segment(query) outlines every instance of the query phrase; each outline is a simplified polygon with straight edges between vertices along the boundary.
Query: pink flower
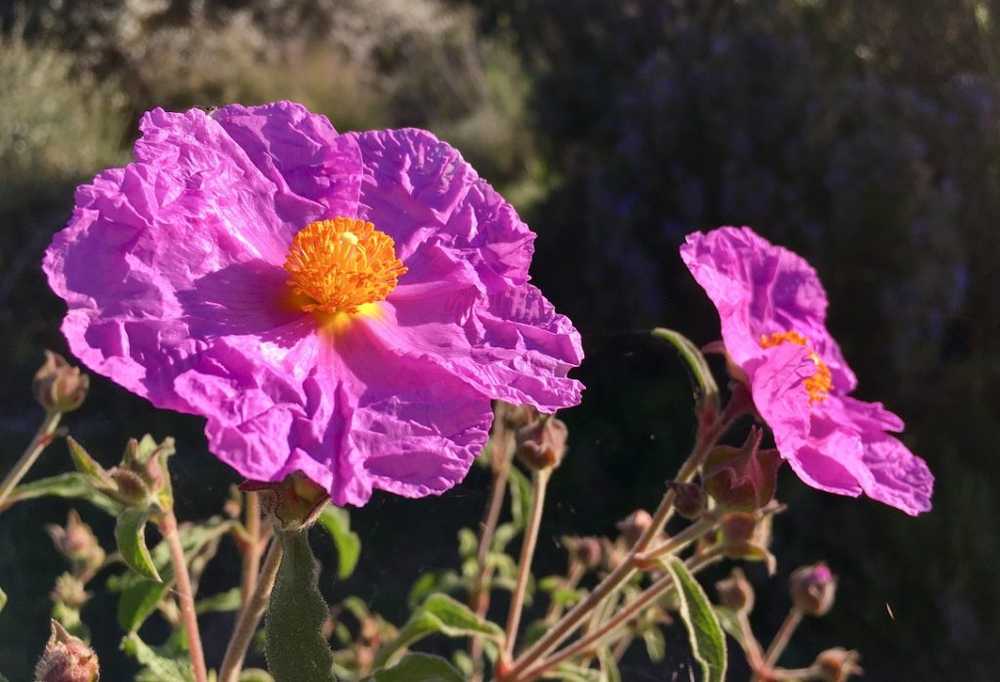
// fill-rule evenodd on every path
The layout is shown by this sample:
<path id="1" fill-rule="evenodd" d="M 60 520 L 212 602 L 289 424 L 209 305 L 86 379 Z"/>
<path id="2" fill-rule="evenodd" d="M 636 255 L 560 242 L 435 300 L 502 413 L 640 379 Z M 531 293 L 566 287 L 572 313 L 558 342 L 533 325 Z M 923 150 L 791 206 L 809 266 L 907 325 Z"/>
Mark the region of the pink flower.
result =
<path id="1" fill-rule="evenodd" d="M 69 305 L 62 328 L 74 353 L 88 366 L 160 407 L 204 416 L 210 449 L 250 480 L 276 481 L 297 470 L 328 490 L 335 503 L 362 505 L 376 488 L 414 497 L 443 492 L 461 480 L 485 441 L 491 421 L 491 399 L 528 404 L 547 412 L 579 403 L 582 385 L 566 375 L 583 358 L 579 334 L 527 280 L 535 236 L 511 208 L 452 148 L 424 130 L 408 129 L 338 134 L 327 119 L 289 101 L 255 107 L 229 106 L 210 112 L 169 113 L 158 108 L 144 115 L 132 165 L 106 171 L 78 189 L 73 217 L 47 251 L 43 265 L 51 286 Z"/>
<path id="2" fill-rule="evenodd" d="M 827 297 L 815 271 L 803 258 L 783 248 L 774 246 L 748 228 L 723 227 L 704 234 L 690 233 L 680 251 L 683 261 L 714 303 L 720 315 L 723 342 L 730 360 L 745 373 L 758 412 L 772 429 L 779 452 L 803 481 L 817 489 L 855 497 L 862 493 L 914 516 L 930 509 L 934 478 L 925 463 L 888 432 L 902 431 L 903 421 L 878 403 L 864 403 L 848 396 L 858 382 L 825 325 Z"/>

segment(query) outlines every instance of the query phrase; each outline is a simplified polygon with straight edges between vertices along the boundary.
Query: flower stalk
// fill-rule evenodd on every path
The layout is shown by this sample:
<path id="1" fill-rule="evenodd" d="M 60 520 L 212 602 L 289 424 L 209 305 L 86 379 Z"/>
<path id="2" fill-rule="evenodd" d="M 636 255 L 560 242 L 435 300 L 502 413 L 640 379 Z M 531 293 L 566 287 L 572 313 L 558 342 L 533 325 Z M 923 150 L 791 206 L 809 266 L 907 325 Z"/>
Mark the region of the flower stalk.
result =
<path id="1" fill-rule="evenodd" d="M 267 607 L 283 556 L 283 547 L 281 542 L 276 539 L 271 541 L 252 594 L 244 603 L 225 653 L 219 676 L 219 682 L 234 682 L 238 680 L 249 645 Z"/>
<path id="2" fill-rule="evenodd" d="M 172 510 L 167 510 L 162 513 L 158 521 L 159 528 L 168 545 L 180 610 L 182 623 L 186 633 L 196 682 L 207 682 L 208 678 L 195 608 L 190 576 L 177 527 L 177 520 Z"/>
<path id="3" fill-rule="evenodd" d="M 505 654 L 508 659 L 512 658 L 523 608 L 525 593 L 531 570 L 532 561 L 537 542 L 547 486 L 552 472 L 552 468 L 542 468 L 533 471 L 533 499 L 531 513 L 526 527 L 519 560 L 517 581 L 513 595 L 506 627 Z"/>
<path id="4" fill-rule="evenodd" d="M 4 509 L 4 503 L 12 491 L 28 472 L 38 459 L 46 447 L 52 442 L 63 413 L 57 410 L 47 411 L 43 421 L 29 445 L 0 484 L 0 510 Z"/>

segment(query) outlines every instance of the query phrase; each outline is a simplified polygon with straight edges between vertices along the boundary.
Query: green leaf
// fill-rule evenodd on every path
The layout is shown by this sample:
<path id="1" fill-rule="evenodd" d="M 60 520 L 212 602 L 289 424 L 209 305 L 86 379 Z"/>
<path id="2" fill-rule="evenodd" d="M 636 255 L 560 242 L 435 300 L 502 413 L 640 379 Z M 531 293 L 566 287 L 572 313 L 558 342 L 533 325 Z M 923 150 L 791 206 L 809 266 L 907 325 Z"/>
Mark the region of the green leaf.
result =
<path id="1" fill-rule="evenodd" d="M 274 682 L 274 678 L 266 671 L 259 669 L 246 669 L 241 672 L 239 678 L 239 682 Z"/>
<path id="2" fill-rule="evenodd" d="M 169 555 L 169 547 L 165 541 L 161 541 L 151 552 L 153 564 L 163 581 L 157 582 L 132 572 L 109 578 L 108 588 L 122 593 L 118 601 L 117 616 L 120 626 L 128 632 L 137 631 L 148 617 L 155 611 L 158 604 L 168 591 L 173 580 L 173 569 Z M 200 524 L 182 526 L 179 531 L 182 548 L 188 562 L 209 544 L 227 532 L 234 523 L 215 516 L 205 522 Z"/>
<path id="3" fill-rule="evenodd" d="M 432 634 L 443 634 L 449 637 L 481 636 L 499 642 L 503 637 L 503 630 L 496 625 L 476 615 L 469 607 L 446 595 L 439 593 L 435 593 L 430 595 L 399 632 L 398 637 L 380 650 L 375 663 L 376 667 L 384 666 L 399 651 Z"/>
<path id="4" fill-rule="evenodd" d="M 1 587 L 0 589 L 0 612 L 2 612 L 7 602 L 7 596 Z"/>
<path id="5" fill-rule="evenodd" d="M 603 646 L 598 651 L 598 658 L 604 682 L 622 682 L 621 673 L 619 669 L 618 664 L 609 646 Z"/>
<path id="6" fill-rule="evenodd" d="M 333 660 L 332 653 L 321 633 L 321 628 L 330 612 L 318 588 L 319 568 L 309 545 L 307 531 L 297 532 L 279 532 L 276 541 L 282 542 L 284 553 L 272 593 L 266 621 L 266 655 L 270 671 L 278 682 L 337 682 L 332 672 Z"/>
<path id="7" fill-rule="evenodd" d="M 478 550 L 478 539 L 475 533 L 470 528 L 462 528 L 458 530 L 459 554 L 461 558 L 475 557 Z"/>
<path id="8" fill-rule="evenodd" d="M 78 471 L 94 481 L 98 485 L 113 488 L 114 484 L 108 473 L 87 451 L 83 446 L 70 436 L 66 436 L 66 441 L 71 457 L 75 466 Z"/>
<path id="9" fill-rule="evenodd" d="M 604 682 L 603 678 L 599 670 L 588 668 L 578 665 L 564 663 L 558 666 L 555 671 L 558 675 L 557 679 L 563 682 Z"/>
<path id="10" fill-rule="evenodd" d="M 513 523 L 518 531 L 523 530 L 530 516 L 533 503 L 533 489 L 531 481 L 516 467 L 511 463 L 508 482 L 511 499 L 511 511 Z"/>
<path id="11" fill-rule="evenodd" d="M 651 661 L 656 662 L 662 661 L 665 655 L 666 649 L 664 636 L 660 628 L 653 624 L 643 630 L 642 637 L 646 648 L 647 654 Z"/>
<path id="12" fill-rule="evenodd" d="M 147 645 L 134 632 L 123 638 L 120 649 L 139 662 L 144 668 L 136 678 L 136 682 L 195 682 L 190 661 L 185 658 L 178 659 L 168 658 Z"/>
<path id="13" fill-rule="evenodd" d="M 80 473 L 73 472 L 37 480 L 15 487 L 0 509 L 5 509 L 18 502 L 46 496 L 53 496 L 70 499 L 81 499 L 91 503 L 109 514 L 116 516 L 121 512 L 122 505 L 105 494 L 95 489 L 86 476 Z"/>
<path id="14" fill-rule="evenodd" d="M 350 519 L 347 510 L 328 504 L 320 514 L 317 520 L 321 527 L 325 529 L 332 539 L 337 550 L 338 558 L 338 577 L 343 580 L 349 577 L 353 572 L 360 557 L 361 547 L 360 537 L 350 530 Z"/>
<path id="15" fill-rule="evenodd" d="M 437 656 L 417 653 L 412 653 L 403 657 L 398 664 L 388 669 L 377 672 L 372 678 L 373 682 L 465 682 L 463 675 L 444 659 Z"/>
<path id="16" fill-rule="evenodd" d="M 157 582 L 163 582 L 145 543 L 145 527 L 150 515 L 150 510 L 146 509 L 127 508 L 119 514 L 115 530 L 115 536 L 119 552 L 127 565 L 139 575 Z"/>
<path id="17" fill-rule="evenodd" d="M 702 669 L 704 682 L 721 682 L 725 680 L 727 660 L 725 636 L 712 606 L 700 585 L 689 572 L 683 561 L 676 557 L 671 557 L 664 565 L 668 568 L 676 585 L 679 603 L 679 612 L 687 627 L 693 654 Z"/>
<path id="18" fill-rule="evenodd" d="M 219 593 L 198 601 L 196 605 L 196 613 L 224 612 L 237 611 L 241 605 L 241 590 L 237 586 L 226 591 Z"/>
<path id="19" fill-rule="evenodd" d="M 709 403 L 713 405 L 717 414 L 719 407 L 719 390 L 713 375 L 700 349 L 686 337 L 678 332 L 664 328 L 655 328 L 652 332 L 653 336 L 671 343 L 680 354 L 690 370 L 699 404 Z"/>

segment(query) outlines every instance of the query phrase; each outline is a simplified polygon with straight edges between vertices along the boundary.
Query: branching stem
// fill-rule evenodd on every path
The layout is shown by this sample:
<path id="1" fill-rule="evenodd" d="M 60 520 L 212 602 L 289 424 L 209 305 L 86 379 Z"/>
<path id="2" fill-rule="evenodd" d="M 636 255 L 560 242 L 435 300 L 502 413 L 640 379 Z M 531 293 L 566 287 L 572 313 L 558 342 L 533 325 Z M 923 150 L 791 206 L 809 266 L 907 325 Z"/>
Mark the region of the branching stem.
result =
<path id="1" fill-rule="evenodd" d="M 12 469 L 0 484 L 0 510 L 2 510 L 6 499 L 17 485 L 24 477 L 37 460 L 45 448 L 51 441 L 63 414 L 57 411 L 47 413 L 41 425 L 27 448 L 17 461 Z"/>

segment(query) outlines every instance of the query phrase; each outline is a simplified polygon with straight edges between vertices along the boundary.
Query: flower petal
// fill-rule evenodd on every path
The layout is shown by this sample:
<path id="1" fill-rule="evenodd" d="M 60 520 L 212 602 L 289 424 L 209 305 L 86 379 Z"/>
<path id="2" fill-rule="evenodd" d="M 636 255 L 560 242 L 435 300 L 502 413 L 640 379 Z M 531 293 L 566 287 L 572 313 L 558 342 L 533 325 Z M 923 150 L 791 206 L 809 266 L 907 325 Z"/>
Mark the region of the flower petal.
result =
<path id="1" fill-rule="evenodd" d="M 815 271 L 801 256 L 781 247 L 774 246 L 748 228 L 723 227 L 707 233 L 691 233 L 680 250 L 682 258 L 696 280 L 705 290 L 719 311 L 724 342 L 731 357 L 741 366 L 761 354 L 760 337 L 777 332 L 796 331 L 803 335 L 831 370 L 835 386 L 842 392 L 848 392 L 856 386 L 856 379 L 846 362 L 837 343 L 825 328 L 827 296 Z"/>
<path id="2" fill-rule="evenodd" d="M 934 483 L 934 478 L 924 460 L 916 456 L 897 439 L 887 434 L 870 432 L 864 435 L 864 448 L 863 461 L 872 473 L 872 481 L 865 485 L 865 493 L 872 498 L 899 509 L 910 515 L 914 516 L 930 510 Z"/>

